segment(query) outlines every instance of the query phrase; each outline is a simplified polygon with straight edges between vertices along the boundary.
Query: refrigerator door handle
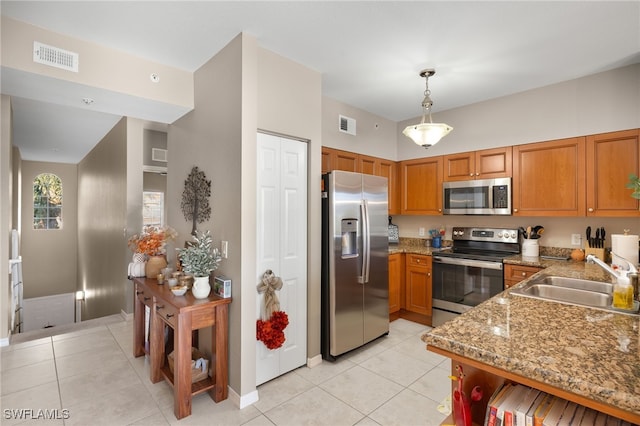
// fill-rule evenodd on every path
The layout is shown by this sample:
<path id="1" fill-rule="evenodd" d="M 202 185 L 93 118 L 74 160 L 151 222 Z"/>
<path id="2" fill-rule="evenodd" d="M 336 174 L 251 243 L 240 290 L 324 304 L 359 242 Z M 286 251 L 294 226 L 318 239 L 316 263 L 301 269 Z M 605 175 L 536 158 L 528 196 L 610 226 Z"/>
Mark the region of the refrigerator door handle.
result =
<path id="1" fill-rule="evenodd" d="M 362 227 L 363 229 L 363 245 L 362 268 L 362 274 L 360 282 L 364 284 L 369 282 L 370 264 L 370 254 L 371 250 L 370 243 L 370 230 L 369 211 L 368 207 L 367 200 L 363 200 L 361 204 Z"/>

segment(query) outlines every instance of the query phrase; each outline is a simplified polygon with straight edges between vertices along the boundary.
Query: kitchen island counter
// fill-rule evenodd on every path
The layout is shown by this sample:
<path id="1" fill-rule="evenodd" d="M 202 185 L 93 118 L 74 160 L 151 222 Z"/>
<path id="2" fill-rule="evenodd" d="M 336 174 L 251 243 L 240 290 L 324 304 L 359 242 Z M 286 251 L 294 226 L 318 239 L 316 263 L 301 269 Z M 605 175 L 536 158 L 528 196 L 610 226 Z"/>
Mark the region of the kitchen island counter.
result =
<path id="1" fill-rule="evenodd" d="M 511 295 L 508 289 L 496 296 L 454 319 L 426 333 L 421 337 L 429 350 L 449 356 L 455 363 L 468 361 L 477 368 L 504 378 L 532 386 L 627 420 L 640 425 L 640 316 L 617 313 L 584 307 L 568 305 Z M 611 282 L 610 276 L 597 266 L 580 262 L 554 262 L 539 274 L 549 274 Z M 512 288 L 524 286 L 530 278 Z"/>

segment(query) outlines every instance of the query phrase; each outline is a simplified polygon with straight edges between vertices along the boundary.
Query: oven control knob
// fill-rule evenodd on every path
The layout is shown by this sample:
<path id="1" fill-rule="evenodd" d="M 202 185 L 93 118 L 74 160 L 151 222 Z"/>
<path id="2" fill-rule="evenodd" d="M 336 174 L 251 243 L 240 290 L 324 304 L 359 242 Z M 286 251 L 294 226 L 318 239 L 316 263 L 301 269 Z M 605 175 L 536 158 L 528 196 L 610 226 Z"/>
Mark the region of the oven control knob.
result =
<path id="1" fill-rule="evenodd" d="M 498 238 L 502 238 L 503 237 L 503 233 L 500 231 L 497 235 Z M 507 236 L 509 235 L 504 235 L 505 238 L 509 237 Z"/>
<path id="2" fill-rule="evenodd" d="M 511 238 L 514 239 L 517 237 L 517 234 L 514 232 L 511 233 Z"/>

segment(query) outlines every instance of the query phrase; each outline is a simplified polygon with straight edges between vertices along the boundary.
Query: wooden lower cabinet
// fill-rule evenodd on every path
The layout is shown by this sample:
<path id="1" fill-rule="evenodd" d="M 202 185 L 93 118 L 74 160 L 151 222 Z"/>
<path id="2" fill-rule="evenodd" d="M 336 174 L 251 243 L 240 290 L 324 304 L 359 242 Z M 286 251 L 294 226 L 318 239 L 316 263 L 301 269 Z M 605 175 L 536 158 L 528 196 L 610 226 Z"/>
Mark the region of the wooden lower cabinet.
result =
<path id="1" fill-rule="evenodd" d="M 402 253 L 397 253 L 389 255 L 389 315 L 396 314 L 404 307 L 404 280 L 405 268 L 404 263 L 405 255 Z"/>
<path id="2" fill-rule="evenodd" d="M 504 267 L 504 285 L 505 289 L 511 287 L 528 278 L 543 269 L 539 267 L 519 265 L 505 264 Z"/>
<path id="3" fill-rule="evenodd" d="M 406 318 L 418 322 L 431 325 L 432 313 L 432 260 L 431 256 L 418 255 L 414 254 L 406 254 L 405 263 L 405 304 Z"/>

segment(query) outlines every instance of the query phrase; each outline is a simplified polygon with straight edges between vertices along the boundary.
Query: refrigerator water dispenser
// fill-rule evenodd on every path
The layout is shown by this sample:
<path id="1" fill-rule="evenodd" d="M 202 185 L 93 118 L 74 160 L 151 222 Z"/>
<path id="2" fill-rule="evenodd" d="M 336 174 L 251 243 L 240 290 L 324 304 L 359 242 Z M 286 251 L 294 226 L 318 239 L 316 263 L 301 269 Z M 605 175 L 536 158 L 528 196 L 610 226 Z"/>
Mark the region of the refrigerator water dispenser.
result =
<path id="1" fill-rule="evenodd" d="M 341 219 L 342 251 L 342 259 L 357 257 L 358 255 L 357 239 L 358 221 L 357 219 L 349 219 Z"/>

